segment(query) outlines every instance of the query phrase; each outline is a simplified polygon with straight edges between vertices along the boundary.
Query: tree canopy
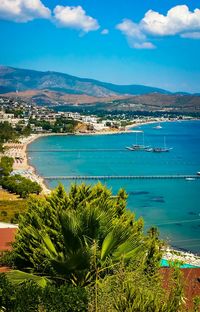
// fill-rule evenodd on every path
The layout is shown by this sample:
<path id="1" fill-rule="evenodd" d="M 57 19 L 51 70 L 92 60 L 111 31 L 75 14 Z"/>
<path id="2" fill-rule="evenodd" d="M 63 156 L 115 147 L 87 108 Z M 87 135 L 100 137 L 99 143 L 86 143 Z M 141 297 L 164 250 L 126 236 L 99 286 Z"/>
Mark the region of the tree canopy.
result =
<path id="1" fill-rule="evenodd" d="M 13 169 L 13 165 L 14 161 L 13 158 L 6 156 L 2 156 L 0 162 L 0 176 L 9 176 L 9 175 Z"/>
<path id="2" fill-rule="evenodd" d="M 15 175 L 11 176 L 5 176 L 1 178 L 1 183 L 2 187 L 12 193 L 14 193 L 18 195 L 22 198 L 26 198 L 29 194 L 34 194 L 32 193 L 38 194 L 40 193 L 42 189 L 40 185 L 36 182 L 30 180 L 20 175 Z"/>
<path id="3" fill-rule="evenodd" d="M 105 268 L 120 262 L 122 257 L 127 262 L 133 261 L 137 264 L 142 262 L 145 265 L 148 261 L 148 250 L 152 237 L 143 233 L 143 219 L 135 220 L 134 214 L 126 210 L 126 199 L 127 197 L 123 189 L 118 192 L 117 196 L 113 196 L 111 191 L 99 183 L 93 187 L 83 184 L 79 186 L 73 184 L 68 194 L 61 185 L 50 195 L 44 198 L 32 197 L 29 202 L 29 209 L 21 218 L 19 225 L 19 234 L 14 245 L 13 256 L 15 265 L 22 269 L 31 268 L 37 272 L 50 272 L 67 280 L 73 280 L 73 282 L 80 284 L 89 282 L 94 279 L 95 269 L 98 265 L 99 271 L 103 272 Z M 152 251 L 157 255 L 155 262 L 159 262 L 161 257 L 160 247 L 162 243 L 157 239 L 157 247 Z"/>

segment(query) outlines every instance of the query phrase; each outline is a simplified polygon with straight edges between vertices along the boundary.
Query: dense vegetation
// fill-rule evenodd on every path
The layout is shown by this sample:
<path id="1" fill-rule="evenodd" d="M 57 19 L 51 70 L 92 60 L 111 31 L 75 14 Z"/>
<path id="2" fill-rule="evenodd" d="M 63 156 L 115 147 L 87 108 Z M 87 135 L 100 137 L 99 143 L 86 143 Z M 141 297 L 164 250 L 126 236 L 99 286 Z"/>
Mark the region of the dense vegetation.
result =
<path id="1" fill-rule="evenodd" d="M 0 278 L 0 302 L 5 311 L 43 311 L 61 312 L 70 311 L 109 312 L 113 311 L 124 312 L 184 312 L 188 311 L 185 305 L 180 273 L 178 269 L 174 268 L 168 290 L 164 289 L 162 279 L 159 273 L 159 265 L 162 254 L 163 242 L 159 239 L 157 229 L 151 228 L 146 235 L 143 230 L 143 219 L 135 220 L 134 215 L 126 209 L 126 193 L 121 189 L 115 197 L 106 187 L 99 184 L 92 187 L 84 184 L 79 186 L 73 185 L 67 194 L 61 185 L 48 196 L 41 198 L 33 195 L 29 200 L 28 209 L 21 217 L 19 223 L 19 231 L 11 253 L 6 254 L 2 261 L 20 270 L 8 273 Z"/>
<path id="2" fill-rule="evenodd" d="M 33 124 L 38 127 L 42 127 L 44 131 L 50 131 L 54 133 L 73 133 L 77 124 L 77 121 L 70 119 L 61 118 L 57 118 L 55 122 L 55 123 L 52 124 L 52 123 L 46 120 L 42 120 L 30 119 L 28 123 Z"/>
<path id="3" fill-rule="evenodd" d="M 2 156 L 0 160 L 0 177 L 3 176 L 9 176 L 12 171 L 13 167 L 14 160 L 13 159 L 13 158 L 5 156 Z"/>
<path id="4" fill-rule="evenodd" d="M 18 195 L 22 198 L 26 198 L 29 194 L 39 194 L 42 190 L 41 186 L 36 182 L 34 182 L 20 175 L 16 175 L 10 176 L 11 171 L 12 173 L 13 167 L 13 158 L 8 157 L 6 156 L 2 156 L 0 162 L 0 185 L 5 189 L 12 193 L 14 193 Z"/>
<path id="5" fill-rule="evenodd" d="M 0 122 L 0 144 L 2 144 L 10 141 L 13 142 L 17 141 L 19 138 L 19 137 L 24 135 L 26 136 L 30 135 L 30 128 L 31 127 L 18 124 L 14 129 L 11 124 L 7 122 Z"/>
<path id="6" fill-rule="evenodd" d="M 13 176 L 5 176 L 1 178 L 0 182 L 3 188 L 7 190 L 12 193 L 14 193 L 18 195 L 22 198 L 26 198 L 29 194 L 34 194 L 32 193 L 39 194 L 42 190 L 42 189 L 40 185 L 36 182 L 31 181 L 31 180 L 24 177 L 20 175 L 15 175 Z"/>

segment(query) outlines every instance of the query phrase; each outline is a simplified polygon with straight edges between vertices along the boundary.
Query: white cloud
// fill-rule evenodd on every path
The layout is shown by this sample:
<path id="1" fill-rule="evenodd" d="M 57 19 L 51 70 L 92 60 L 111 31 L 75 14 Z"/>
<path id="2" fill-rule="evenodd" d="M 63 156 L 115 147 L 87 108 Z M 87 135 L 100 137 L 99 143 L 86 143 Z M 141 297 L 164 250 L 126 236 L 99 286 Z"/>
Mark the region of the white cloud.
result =
<path id="1" fill-rule="evenodd" d="M 156 47 L 150 42 L 146 41 L 147 37 L 145 33 L 141 30 L 140 25 L 135 23 L 128 19 L 125 19 L 115 27 L 119 30 L 127 37 L 129 44 L 132 48 L 139 49 L 153 49 Z"/>
<path id="2" fill-rule="evenodd" d="M 133 47 L 136 49 L 155 49 L 156 47 L 155 45 L 150 42 L 146 42 L 138 43 L 137 42 L 133 44 Z"/>
<path id="3" fill-rule="evenodd" d="M 37 18 L 50 18 L 51 14 L 51 11 L 46 7 L 43 4 L 40 0 L 0 0 L 0 19 L 8 20 L 16 22 L 27 22 Z"/>
<path id="4" fill-rule="evenodd" d="M 151 10 L 148 11 L 138 24 L 128 19 L 124 19 L 121 23 L 116 26 L 127 38 L 132 47 L 138 49 L 152 49 L 156 47 L 148 40 L 149 36 L 151 39 L 157 37 L 169 36 L 178 35 L 183 38 L 200 39 L 200 9 L 195 9 L 192 13 L 186 5 L 177 5 L 169 10 L 166 15 L 161 14 L 158 12 Z"/>
<path id="5" fill-rule="evenodd" d="M 86 15 L 86 13 L 82 7 L 80 6 L 72 7 L 74 6 L 65 6 L 57 5 L 54 10 L 54 19 L 57 25 L 62 27 L 73 28 L 84 31 L 85 32 L 94 31 L 100 28 L 97 20 L 90 16 Z"/>
<path id="6" fill-rule="evenodd" d="M 200 10 L 196 9 L 192 13 L 186 5 L 179 5 L 172 8 L 167 12 L 166 16 L 159 13 L 151 10 L 146 13 L 144 17 L 140 23 L 141 28 L 147 32 L 154 35 L 159 35 L 163 36 L 174 35 L 179 34 L 183 32 L 189 32 L 197 30 L 200 30 Z"/>
<path id="7" fill-rule="evenodd" d="M 106 35 L 109 34 L 109 30 L 107 29 L 103 29 L 101 32 L 102 35 Z"/>
<path id="8" fill-rule="evenodd" d="M 146 39 L 146 35 L 141 31 L 140 26 L 140 25 L 135 23 L 132 21 L 128 19 L 124 19 L 121 23 L 116 26 L 116 28 L 122 32 L 122 33 L 128 37 L 133 37 L 139 40 L 144 40 Z"/>

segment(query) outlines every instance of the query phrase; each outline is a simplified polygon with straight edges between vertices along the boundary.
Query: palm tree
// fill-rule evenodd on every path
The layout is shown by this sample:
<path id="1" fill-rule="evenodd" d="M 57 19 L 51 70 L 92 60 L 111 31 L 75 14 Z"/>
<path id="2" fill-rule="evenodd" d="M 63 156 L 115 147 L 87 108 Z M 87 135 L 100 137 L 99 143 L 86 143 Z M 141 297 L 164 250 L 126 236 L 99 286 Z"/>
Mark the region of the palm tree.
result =
<path id="1" fill-rule="evenodd" d="M 21 219 L 19 225 L 19 233 L 17 236 L 12 255 L 15 266 L 23 270 L 30 268 L 33 272 L 46 275 L 49 274 L 59 275 L 59 278 L 70 281 L 77 284 L 86 284 L 94 280 L 97 272 L 103 274 L 107 271 L 112 271 L 113 266 L 117 265 L 122 259 L 126 262 L 130 261 L 134 261 L 138 263 L 144 262 L 148 254 L 149 242 L 151 238 L 147 237 L 143 234 L 143 219 L 135 220 L 134 215 L 126 210 L 126 193 L 121 189 L 115 197 L 103 184 L 99 183 L 93 187 L 85 185 L 72 185 L 68 195 L 61 184 L 50 196 L 44 198 L 32 197 L 29 203 L 29 208 L 27 212 Z"/>
<path id="2" fill-rule="evenodd" d="M 131 259 L 136 259 L 140 261 L 144 260 L 146 256 L 145 240 L 142 234 L 135 231 L 134 226 L 130 227 L 130 220 L 118 220 L 114 225 L 110 213 L 102 212 L 99 208 L 93 209 L 87 206 L 83 213 L 73 211 L 61 213 L 59 217 L 64 244 L 62 252 L 59 252 L 47 233 L 39 233 L 43 242 L 44 253 L 49 257 L 54 270 L 59 277 L 80 285 L 85 285 L 94 281 L 97 273 L 102 275 L 106 272 L 111 271 L 115 265 L 119 263 L 122 259 L 127 262 Z"/>

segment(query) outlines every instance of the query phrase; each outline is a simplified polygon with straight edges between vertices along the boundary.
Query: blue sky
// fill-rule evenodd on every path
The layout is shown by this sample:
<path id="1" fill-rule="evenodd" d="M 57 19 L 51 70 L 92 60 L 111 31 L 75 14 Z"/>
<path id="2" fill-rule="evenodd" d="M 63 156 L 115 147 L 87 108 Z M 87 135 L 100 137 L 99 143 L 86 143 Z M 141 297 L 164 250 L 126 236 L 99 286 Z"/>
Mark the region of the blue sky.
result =
<path id="1" fill-rule="evenodd" d="M 82 77 L 87 77 L 120 84 L 142 84 L 160 87 L 174 91 L 200 92 L 200 1 L 148 0 L 33 0 L 5 0 L 0 2 L 0 31 L 1 35 L 0 64 L 24 68 L 59 71 Z"/>

